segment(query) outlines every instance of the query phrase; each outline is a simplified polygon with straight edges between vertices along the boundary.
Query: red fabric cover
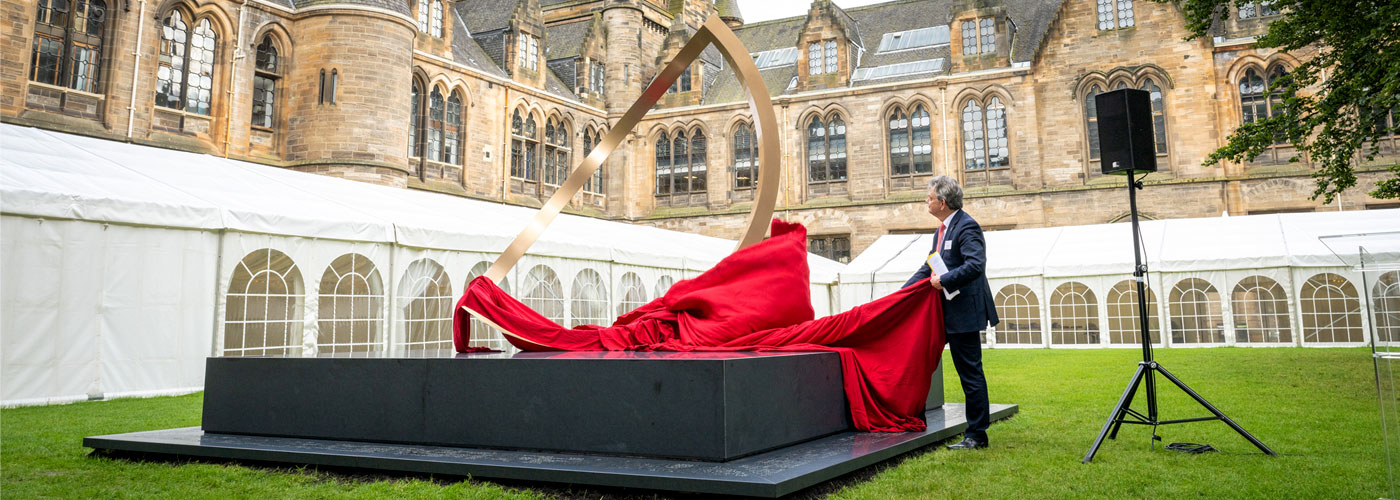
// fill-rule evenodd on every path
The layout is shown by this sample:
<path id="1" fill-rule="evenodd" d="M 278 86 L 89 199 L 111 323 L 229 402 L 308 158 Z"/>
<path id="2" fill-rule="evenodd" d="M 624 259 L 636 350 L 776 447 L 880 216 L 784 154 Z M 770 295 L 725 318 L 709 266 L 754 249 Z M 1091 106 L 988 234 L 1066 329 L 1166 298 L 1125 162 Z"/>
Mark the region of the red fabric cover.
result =
<path id="1" fill-rule="evenodd" d="M 698 351 L 767 350 L 792 351 L 837 351 L 841 356 L 844 388 L 855 428 L 868 432 L 924 431 L 923 407 L 933 371 L 941 358 L 944 336 L 940 304 L 931 285 L 912 286 L 840 314 L 813 320 L 804 227 L 773 220 L 771 238 L 729 256 L 713 268 L 694 279 L 679 281 L 663 296 L 621 317 L 610 327 L 587 325 L 571 329 L 558 325 L 506 294 L 492 281 L 481 276 L 471 282 L 454 313 L 454 344 L 460 352 L 466 352 L 471 318 L 463 308 L 471 309 L 507 331 L 506 339 L 524 351 L 586 351 L 611 350 Z"/>

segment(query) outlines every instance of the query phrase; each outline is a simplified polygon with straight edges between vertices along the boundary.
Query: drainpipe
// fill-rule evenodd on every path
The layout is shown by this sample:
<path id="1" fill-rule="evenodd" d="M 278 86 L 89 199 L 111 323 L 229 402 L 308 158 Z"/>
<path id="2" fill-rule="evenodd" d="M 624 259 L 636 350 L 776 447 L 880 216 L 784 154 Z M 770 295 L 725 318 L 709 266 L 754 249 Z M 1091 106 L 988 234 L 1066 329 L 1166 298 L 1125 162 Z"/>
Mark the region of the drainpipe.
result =
<path id="1" fill-rule="evenodd" d="M 226 123 L 224 133 L 225 138 L 223 148 L 224 157 L 228 158 L 231 141 L 233 109 L 234 105 L 234 90 L 237 80 L 238 64 L 246 55 L 243 48 L 242 29 L 246 12 L 247 0 L 239 0 L 239 11 L 238 24 L 234 27 L 236 42 L 233 60 L 230 69 L 230 76 L 226 91 L 227 98 Z"/>
<path id="2" fill-rule="evenodd" d="M 946 175 L 951 172 L 949 165 L 949 155 L 948 151 L 949 145 L 947 119 L 946 82 L 944 82 L 940 89 L 941 95 L 941 113 L 943 144 L 943 160 L 944 174 Z"/>
<path id="3" fill-rule="evenodd" d="M 129 143 L 133 134 L 132 129 L 134 125 L 134 105 L 138 80 L 138 76 L 142 73 L 140 69 L 141 53 L 145 15 L 146 0 L 142 0 L 138 12 L 138 24 L 136 45 L 133 52 L 134 58 L 134 66 L 132 74 L 132 82 L 130 96 L 127 109 L 129 113 L 126 137 Z"/>

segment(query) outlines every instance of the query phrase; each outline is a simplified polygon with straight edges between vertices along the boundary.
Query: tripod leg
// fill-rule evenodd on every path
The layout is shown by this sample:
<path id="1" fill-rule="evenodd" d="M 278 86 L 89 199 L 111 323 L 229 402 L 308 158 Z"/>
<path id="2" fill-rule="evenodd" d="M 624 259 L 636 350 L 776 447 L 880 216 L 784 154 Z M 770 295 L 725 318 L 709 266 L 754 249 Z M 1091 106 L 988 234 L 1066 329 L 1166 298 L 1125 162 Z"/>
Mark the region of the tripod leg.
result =
<path id="1" fill-rule="evenodd" d="M 1144 371 L 1144 377 L 1136 377 L 1130 385 L 1126 394 L 1126 399 L 1121 405 L 1118 413 L 1114 419 L 1114 424 L 1108 438 L 1115 439 L 1121 427 L 1124 416 L 1131 405 L 1137 390 L 1144 378 L 1152 376 L 1150 372 Z"/>
<path id="2" fill-rule="evenodd" d="M 1138 368 L 1125 391 L 1111 412 L 1103 428 L 1094 442 L 1091 448 L 1082 461 L 1082 463 L 1087 463 L 1091 462 L 1106 436 L 1115 422 L 1120 420 L 1127 403 L 1131 397 L 1137 385 L 1144 375 L 1147 368 L 1144 362 Z"/>
<path id="3" fill-rule="evenodd" d="M 1165 368 L 1158 364 L 1155 369 L 1189 395 L 1200 404 L 1218 417 L 1228 425 L 1262 451 L 1271 456 L 1277 456 L 1277 453 L 1269 448 L 1215 407 L 1181 381 L 1168 372 Z"/>

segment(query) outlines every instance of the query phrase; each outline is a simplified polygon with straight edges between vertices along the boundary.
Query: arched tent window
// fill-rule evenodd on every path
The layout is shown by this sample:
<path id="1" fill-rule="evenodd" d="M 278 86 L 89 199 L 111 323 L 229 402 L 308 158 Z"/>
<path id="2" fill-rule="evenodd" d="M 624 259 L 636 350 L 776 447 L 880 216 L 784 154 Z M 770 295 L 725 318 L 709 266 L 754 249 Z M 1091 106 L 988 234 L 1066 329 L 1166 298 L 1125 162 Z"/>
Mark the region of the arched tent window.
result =
<path id="1" fill-rule="evenodd" d="M 107 6 L 104 0 L 39 0 L 34 32 L 34 41 L 31 57 L 32 68 L 29 77 L 31 81 L 69 88 L 88 93 L 98 93 L 102 70 L 101 65 Z"/>
<path id="2" fill-rule="evenodd" d="M 585 184 L 583 190 L 586 192 L 602 194 L 603 188 L 603 165 L 600 165 Z M 583 153 L 585 157 L 591 154 L 593 148 L 597 146 L 601 138 L 600 132 L 591 128 L 585 129 L 583 145 L 584 149 Z"/>
<path id="3" fill-rule="evenodd" d="M 1100 163 L 1100 147 L 1096 103 L 1095 97 L 1103 91 L 1099 84 L 1093 84 L 1083 96 L 1084 108 L 1085 130 L 1088 148 L 1087 156 L 1089 160 L 1088 167 L 1090 175 L 1101 172 Z"/>
<path id="4" fill-rule="evenodd" d="M 1358 343 L 1364 341 L 1360 303 L 1355 286 L 1345 278 L 1335 273 L 1321 273 L 1310 278 L 1303 284 L 1300 294 L 1300 300 L 1303 343 Z"/>
<path id="5" fill-rule="evenodd" d="M 570 326 L 574 327 L 587 324 L 603 326 L 609 326 L 612 322 L 608 312 L 608 292 L 605 282 L 597 272 L 591 269 L 583 269 L 576 275 L 573 283 L 570 304 L 571 321 Z"/>
<path id="6" fill-rule="evenodd" d="M 318 352 L 324 353 L 347 352 L 364 352 L 376 350 L 382 339 L 384 291 L 382 280 L 373 262 L 363 255 L 351 253 L 337 258 L 327 268 L 322 276 L 319 288 L 318 335 Z"/>
<path id="7" fill-rule="evenodd" d="M 277 113 L 277 88 L 281 75 L 281 68 L 278 50 L 271 34 L 265 34 L 262 40 L 256 48 L 256 52 L 253 83 L 253 100 L 251 124 L 256 127 L 271 128 L 276 127 Z"/>
<path id="8" fill-rule="evenodd" d="M 985 100 L 985 106 L 976 99 L 969 99 L 962 108 L 964 164 L 964 182 L 969 186 L 979 186 L 993 184 L 995 179 L 1009 180 L 1009 174 L 993 175 L 993 170 L 1004 170 L 1010 168 L 1009 155 L 1009 142 L 1006 124 L 1007 120 L 1005 107 L 998 96 L 991 96 Z"/>
<path id="9" fill-rule="evenodd" d="M 1135 280 L 1122 280 L 1110 289 L 1107 296 L 1107 307 L 1109 343 L 1116 344 L 1141 345 L 1137 287 Z M 1160 343 L 1156 298 L 1151 288 L 1147 288 L 1148 328 L 1152 343 Z"/>
<path id="10" fill-rule="evenodd" d="M 636 309 L 649 302 L 646 286 L 638 275 L 629 271 L 621 277 L 619 284 L 619 300 L 617 314 L 619 316 Z"/>
<path id="11" fill-rule="evenodd" d="M 454 89 L 447 101 L 446 114 L 444 125 L 443 162 L 450 164 L 457 165 L 462 164 L 461 149 L 463 130 L 462 124 L 463 102 L 460 91 Z"/>
<path id="12" fill-rule="evenodd" d="M 892 109 L 887 122 L 889 135 L 891 175 L 895 177 L 932 174 L 932 159 L 930 117 L 923 104 L 917 104 L 907 113 L 901 108 Z"/>
<path id="13" fill-rule="evenodd" d="M 218 37 L 209 18 L 199 19 L 192 31 L 187 28 L 182 9 L 172 9 L 162 21 L 161 36 L 157 78 L 156 105 L 202 115 L 209 115 L 213 90 L 213 72 L 218 43 Z"/>
<path id="14" fill-rule="evenodd" d="M 1002 288 L 995 297 L 995 306 L 1001 321 L 995 328 L 997 344 L 1032 345 L 1042 345 L 1040 308 L 1038 297 L 1029 287 L 1019 284 L 1011 284 Z"/>
<path id="15" fill-rule="evenodd" d="M 554 271 L 545 265 L 536 265 L 527 273 L 523 283 L 523 295 L 520 299 L 524 304 L 545 317 L 561 325 L 565 324 L 565 308 L 561 282 Z"/>
<path id="16" fill-rule="evenodd" d="M 733 168 L 734 175 L 733 186 L 735 190 L 751 189 L 755 187 L 758 161 L 757 143 L 752 127 L 748 122 L 738 124 L 734 131 L 732 140 L 733 148 Z"/>
<path id="17" fill-rule="evenodd" d="M 222 356 L 256 356 L 301 353 L 303 328 L 302 303 L 304 295 L 302 278 L 296 265 L 290 257 L 280 251 L 269 249 L 260 249 L 250 253 L 237 264 L 232 274 L 226 300 Z"/>
<path id="18" fill-rule="evenodd" d="M 663 275 L 658 280 L 655 286 L 655 291 L 654 296 L 658 298 L 662 297 L 674 283 L 674 277 Z"/>
<path id="19" fill-rule="evenodd" d="M 1197 278 L 1188 278 L 1178 282 L 1169 295 L 1168 309 L 1173 343 L 1182 344 L 1221 343 L 1225 341 L 1221 298 L 1215 287 L 1205 280 Z"/>
<path id="20" fill-rule="evenodd" d="M 1286 290 L 1272 279 L 1258 275 L 1247 277 L 1239 282 L 1234 288 L 1231 296 L 1232 312 L 1236 342 L 1241 344 L 1256 343 L 1292 343 L 1289 315 L 1289 304 Z"/>
<path id="21" fill-rule="evenodd" d="M 839 116 L 833 115 L 825 122 L 819 117 L 813 117 L 807 128 L 807 157 L 809 177 L 808 182 L 814 184 L 846 181 L 846 124 Z"/>
<path id="22" fill-rule="evenodd" d="M 441 89 L 435 85 L 431 92 L 429 100 L 429 113 L 427 125 L 427 143 L 426 148 L 429 160 L 439 162 L 443 161 L 442 154 L 445 114 L 445 103 Z"/>
<path id="23" fill-rule="evenodd" d="M 473 346 L 483 346 L 507 352 L 514 352 L 516 349 L 506 341 L 503 332 L 474 317 L 470 321 L 470 333 L 469 344 Z M 465 282 L 468 286 L 476 278 L 485 274 L 492 264 L 488 260 L 476 263 L 469 272 Z M 510 284 L 508 278 L 503 278 L 498 285 L 501 290 L 510 295 Z"/>
<path id="24" fill-rule="evenodd" d="M 405 334 L 403 346 L 409 349 L 449 349 L 453 347 L 452 321 L 455 296 L 449 277 L 442 265 L 431 259 L 416 260 L 409 265 L 400 282 L 398 296 Z"/>
<path id="25" fill-rule="evenodd" d="M 1372 307 L 1375 330 L 1378 342 L 1393 342 L 1400 341 L 1400 271 L 1390 271 L 1381 275 L 1372 289 L 1373 307 Z"/>
<path id="26" fill-rule="evenodd" d="M 1094 345 L 1100 343 L 1100 336 L 1097 299 L 1092 290 L 1084 284 L 1077 282 L 1067 282 L 1058 286 L 1052 293 L 1050 300 L 1051 345 Z"/>

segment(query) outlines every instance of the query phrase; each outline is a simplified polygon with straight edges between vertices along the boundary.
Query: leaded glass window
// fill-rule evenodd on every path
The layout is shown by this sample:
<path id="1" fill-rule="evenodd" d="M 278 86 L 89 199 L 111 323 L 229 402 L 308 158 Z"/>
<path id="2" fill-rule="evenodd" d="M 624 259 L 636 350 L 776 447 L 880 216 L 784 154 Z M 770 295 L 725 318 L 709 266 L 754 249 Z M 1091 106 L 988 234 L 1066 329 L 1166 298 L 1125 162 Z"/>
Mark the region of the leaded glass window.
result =
<path id="1" fill-rule="evenodd" d="M 822 73 L 823 65 L 822 45 L 818 42 L 813 42 L 809 44 L 808 51 L 809 75 L 813 75 Z"/>
<path id="2" fill-rule="evenodd" d="M 996 38 L 995 29 L 995 20 L 992 18 L 984 18 L 979 21 L 981 44 L 981 53 L 986 54 L 995 53 L 995 42 Z"/>
<path id="3" fill-rule="evenodd" d="M 251 122 L 253 126 L 268 128 L 274 128 L 276 121 L 276 109 L 277 101 L 276 97 L 277 83 L 280 78 L 280 73 L 278 52 L 271 35 L 267 34 L 256 48 L 252 115 Z"/>
<path id="4" fill-rule="evenodd" d="M 837 72 L 838 66 L 838 54 L 836 42 L 835 40 L 827 40 L 824 45 L 826 70 L 826 73 L 833 73 Z"/>
<path id="5" fill-rule="evenodd" d="M 977 26 L 975 21 L 970 20 L 961 22 L 962 44 L 962 55 L 974 55 L 978 53 L 978 47 Z"/>
<path id="6" fill-rule="evenodd" d="M 429 111 L 427 133 L 427 148 L 428 160 L 442 162 L 442 149 L 445 115 L 445 102 L 440 88 L 434 86 L 429 99 Z"/>
<path id="7" fill-rule="evenodd" d="M 463 131 L 462 122 L 463 103 L 459 90 L 454 90 L 447 101 L 446 118 L 444 125 L 443 162 L 456 165 L 462 163 L 461 152 L 462 135 Z"/>
<path id="8" fill-rule="evenodd" d="M 758 159 L 756 139 L 752 127 L 747 123 L 741 123 L 734 131 L 732 140 L 733 152 L 734 189 L 752 189 L 756 184 L 757 163 Z"/>
<path id="9" fill-rule="evenodd" d="M 433 0 L 432 6 L 430 32 L 434 37 L 443 37 L 443 32 L 444 8 L 442 1 L 443 0 Z"/>
<path id="10" fill-rule="evenodd" d="M 101 76 L 101 62 L 107 6 L 103 0 L 38 0 L 29 80 L 91 93 L 98 93 Z"/>

